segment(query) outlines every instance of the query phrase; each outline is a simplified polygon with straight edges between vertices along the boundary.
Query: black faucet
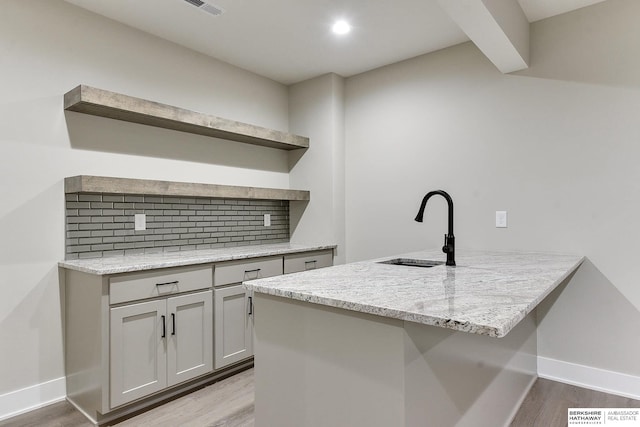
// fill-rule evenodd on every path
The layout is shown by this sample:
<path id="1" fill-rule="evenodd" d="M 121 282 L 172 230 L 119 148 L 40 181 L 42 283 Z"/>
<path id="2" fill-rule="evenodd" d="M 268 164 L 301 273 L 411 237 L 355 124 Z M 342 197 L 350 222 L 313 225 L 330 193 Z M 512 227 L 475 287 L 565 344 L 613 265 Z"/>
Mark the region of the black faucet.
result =
<path id="1" fill-rule="evenodd" d="M 448 204 L 448 232 L 444 237 L 444 245 L 441 250 L 447 255 L 446 266 L 455 266 L 455 238 L 453 232 L 453 203 L 452 199 L 448 193 L 442 190 L 435 190 L 437 191 L 432 191 L 426 194 L 423 199 L 417 215 L 414 221 L 423 222 L 423 217 L 426 204 L 429 198 L 434 195 L 440 195 L 444 197 Z"/>

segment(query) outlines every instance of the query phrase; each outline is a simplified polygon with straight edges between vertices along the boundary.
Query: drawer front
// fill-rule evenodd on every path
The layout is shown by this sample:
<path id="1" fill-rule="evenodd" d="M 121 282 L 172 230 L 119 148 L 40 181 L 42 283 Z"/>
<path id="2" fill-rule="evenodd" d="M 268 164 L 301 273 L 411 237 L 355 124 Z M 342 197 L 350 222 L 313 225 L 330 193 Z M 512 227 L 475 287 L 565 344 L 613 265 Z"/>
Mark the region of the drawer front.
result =
<path id="1" fill-rule="evenodd" d="M 204 267 L 198 266 L 196 267 L 182 267 L 127 274 L 110 278 L 110 304 L 114 304 L 131 301 L 203 289 L 212 288 L 212 270 L 211 266 Z"/>
<path id="2" fill-rule="evenodd" d="M 286 274 L 298 272 L 332 266 L 333 264 L 333 250 L 322 250 L 324 251 L 319 251 L 296 254 L 286 255 L 284 257 L 284 273 Z"/>
<path id="3" fill-rule="evenodd" d="M 281 256 L 276 257 L 260 258 L 253 260 L 246 260 L 232 261 L 216 264 L 214 268 L 214 286 L 220 286 L 235 283 L 239 283 L 244 281 L 275 276 L 283 274 L 283 260 Z"/>

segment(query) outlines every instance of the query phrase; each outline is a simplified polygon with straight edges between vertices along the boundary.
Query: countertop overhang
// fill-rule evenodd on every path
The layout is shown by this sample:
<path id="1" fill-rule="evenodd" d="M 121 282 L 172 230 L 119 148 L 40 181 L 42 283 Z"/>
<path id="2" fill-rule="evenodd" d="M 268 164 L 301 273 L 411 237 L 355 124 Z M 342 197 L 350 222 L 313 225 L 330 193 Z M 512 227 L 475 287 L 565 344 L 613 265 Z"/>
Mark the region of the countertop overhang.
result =
<path id="1" fill-rule="evenodd" d="M 296 253 L 330 249 L 335 249 L 337 245 L 305 245 L 285 243 L 280 244 L 245 246 L 198 250 L 169 252 L 112 257 L 61 261 L 58 263 L 59 267 L 97 275 L 106 275 L 173 267 L 212 263 L 261 257 L 274 256 Z"/>
<path id="2" fill-rule="evenodd" d="M 255 292 L 349 310 L 494 337 L 503 337 L 535 308 L 540 302 L 577 269 L 584 260 L 584 256 L 545 253 L 484 251 L 458 249 L 456 267 L 437 266 L 429 268 L 399 266 L 378 263 L 382 261 L 399 257 L 434 260 L 442 260 L 443 256 L 440 250 L 423 251 L 275 277 L 244 282 L 246 288 Z"/>

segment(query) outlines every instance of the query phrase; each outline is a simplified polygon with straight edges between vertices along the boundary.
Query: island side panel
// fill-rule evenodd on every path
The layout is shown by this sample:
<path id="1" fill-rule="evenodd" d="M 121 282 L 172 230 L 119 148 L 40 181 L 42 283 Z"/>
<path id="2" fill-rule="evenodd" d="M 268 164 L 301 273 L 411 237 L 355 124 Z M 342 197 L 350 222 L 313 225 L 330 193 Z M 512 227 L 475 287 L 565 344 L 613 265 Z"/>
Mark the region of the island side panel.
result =
<path id="1" fill-rule="evenodd" d="M 384 427 L 405 425 L 404 412 L 404 372 L 403 325 L 401 321 L 255 293 L 255 422 L 257 427 L 277 426 L 281 427 L 352 426 Z"/>
<path id="2" fill-rule="evenodd" d="M 255 298 L 255 332 L 256 426 L 410 426 L 494 426 L 508 425 L 537 376 L 536 353 L 537 345 L 535 313 L 530 314 L 505 337 L 496 338 L 375 316 L 256 293 Z"/>
<path id="3" fill-rule="evenodd" d="M 527 393 L 537 377 L 537 343 L 535 311 L 524 319 L 502 339 L 406 322 L 405 331 L 406 368 L 405 373 L 406 426 L 441 426 L 448 425 L 482 427 L 508 426 Z"/>

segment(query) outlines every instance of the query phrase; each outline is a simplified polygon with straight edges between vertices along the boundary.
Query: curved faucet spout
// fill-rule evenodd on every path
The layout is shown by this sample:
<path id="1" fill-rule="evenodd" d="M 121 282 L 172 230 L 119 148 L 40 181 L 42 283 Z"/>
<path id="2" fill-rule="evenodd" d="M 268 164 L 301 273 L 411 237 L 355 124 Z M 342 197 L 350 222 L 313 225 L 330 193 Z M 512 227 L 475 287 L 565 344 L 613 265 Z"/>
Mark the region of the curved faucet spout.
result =
<path id="1" fill-rule="evenodd" d="M 446 199 L 448 206 L 448 232 L 445 236 L 443 249 L 443 252 L 447 254 L 447 258 L 446 265 L 455 266 L 455 239 L 453 231 L 453 201 L 449 194 L 442 190 L 436 190 L 430 192 L 425 195 L 422 201 L 417 215 L 416 216 L 415 221 L 419 222 L 423 222 L 424 212 L 427 202 L 433 195 L 440 195 Z"/>

